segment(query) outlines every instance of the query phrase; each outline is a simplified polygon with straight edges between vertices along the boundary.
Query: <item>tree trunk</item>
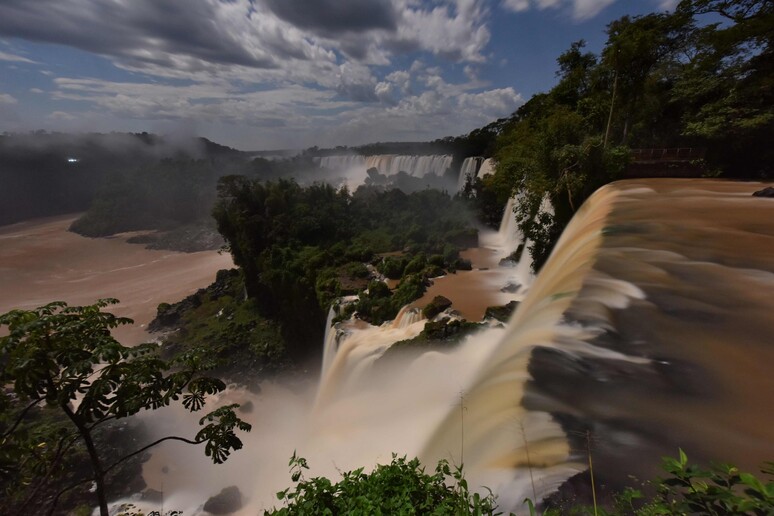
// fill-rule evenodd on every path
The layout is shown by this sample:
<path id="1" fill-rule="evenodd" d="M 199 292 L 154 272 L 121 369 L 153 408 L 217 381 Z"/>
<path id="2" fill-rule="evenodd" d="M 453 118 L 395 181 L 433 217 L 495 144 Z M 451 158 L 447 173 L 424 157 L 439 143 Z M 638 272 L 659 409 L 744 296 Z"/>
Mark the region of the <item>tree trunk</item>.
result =
<path id="1" fill-rule="evenodd" d="M 96 485 L 96 491 L 99 503 L 100 511 L 100 516 L 109 516 L 106 494 L 105 492 L 104 479 L 105 474 L 90 432 L 90 431 L 77 415 L 73 412 L 67 404 L 62 404 L 61 407 L 77 428 L 86 445 L 94 473 L 94 478 Z"/>
<path id="2" fill-rule="evenodd" d="M 613 89 L 608 119 L 604 138 L 603 149 L 606 149 L 608 142 L 609 136 L 613 115 L 615 102 L 616 98 L 618 77 L 618 71 L 616 70 L 614 77 Z"/>

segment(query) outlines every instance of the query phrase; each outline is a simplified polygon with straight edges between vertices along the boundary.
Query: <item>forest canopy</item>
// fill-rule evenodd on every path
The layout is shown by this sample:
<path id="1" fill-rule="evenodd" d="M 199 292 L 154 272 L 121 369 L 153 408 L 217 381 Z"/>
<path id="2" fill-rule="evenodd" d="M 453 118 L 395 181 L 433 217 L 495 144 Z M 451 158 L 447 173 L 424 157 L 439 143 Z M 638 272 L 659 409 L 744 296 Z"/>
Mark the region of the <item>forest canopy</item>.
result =
<path id="1" fill-rule="evenodd" d="M 635 17 L 625 16 L 607 25 L 607 42 L 599 55 L 587 51 L 581 39 L 558 57 L 557 84 L 548 92 L 535 95 L 506 121 L 499 121 L 490 128 L 497 134 L 493 151 L 498 163 L 496 175 L 485 177 L 478 187 L 480 198 L 494 197 L 500 206 L 518 190 L 524 194 L 515 214 L 525 235 L 533 242 L 536 268 L 542 264 L 574 212 L 593 191 L 610 181 L 631 175 L 632 149 L 692 148 L 703 158 L 680 166 L 695 168 L 701 173 L 732 178 L 765 178 L 771 176 L 774 153 L 770 144 L 774 129 L 774 56 L 772 52 L 774 3 L 763 0 L 682 0 L 673 13 L 657 13 Z M 545 199 L 550 200 L 555 213 L 539 212 Z M 661 163 L 658 172 L 668 176 L 670 163 Z"/>

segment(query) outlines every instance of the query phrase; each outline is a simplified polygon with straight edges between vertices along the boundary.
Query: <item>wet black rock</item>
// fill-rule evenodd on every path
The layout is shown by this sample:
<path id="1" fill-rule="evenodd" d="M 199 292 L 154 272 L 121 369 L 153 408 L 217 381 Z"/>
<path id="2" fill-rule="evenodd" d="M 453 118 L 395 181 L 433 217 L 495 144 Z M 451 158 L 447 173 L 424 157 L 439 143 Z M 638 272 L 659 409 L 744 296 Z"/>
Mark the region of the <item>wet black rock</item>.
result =
<path id="1" fill-rule="evenodd" d="M 501 292 L 508 293 L 514 293 L 518 291 L 520 287 L 520 284 L 513 282 L 508 282 L 505 286 L 500 289 Z"/>
<path id="2" fill-rule="evenodd" d="M 429 320 L 434 318 L 434 317 L 448 308 L 452 306 L 452 301 L 447 298 L 443 296 L 436 296 L 428 305 L 423 308 L 422 314 L 425 318 Z"/>
<path id="3" fill-rule="evenodd" d="M 763 197 L 774 198 L 774 187 L 767 187 L 765 188 L 757 191 L 752 194 L 753 196 L 758 197 Z"/>
<path id="4" fill-rule="evenodd" d="M 223 489 L 219 494 L 208 499 L 203 508 L 206 512 L 217 515 L 233 513 L 241 509 L 243 505 L 242 495 L 237 486 L 231 486 Z"/>
<path id="5" fill-rule="evenodd" d="M 492 306 L 487 308 L 485 314 L 485 318 L 492 318 L 498 320 L 502 322 L 507 322 L 513 314 L 519 303 L 516 301 L 512 301 L 507 304 L 500 306 Z"/>

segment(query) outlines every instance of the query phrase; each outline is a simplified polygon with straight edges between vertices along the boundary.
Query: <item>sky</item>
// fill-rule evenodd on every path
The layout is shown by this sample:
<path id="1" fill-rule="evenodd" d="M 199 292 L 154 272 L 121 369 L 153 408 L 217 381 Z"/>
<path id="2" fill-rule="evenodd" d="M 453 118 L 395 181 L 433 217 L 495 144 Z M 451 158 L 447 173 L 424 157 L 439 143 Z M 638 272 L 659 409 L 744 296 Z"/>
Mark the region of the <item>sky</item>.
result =
<path id="1" fill-rule="evenodd" d="M 673 9 L 678 0 L 0 0 L 0 132 L 24 132 L 35 130 L 78 132 L 142 131 L 201 136 L 243 150 L 298 149 L 313 146 L 356 145 L 380 141 L 424 141 L 463 134 L 511 113 L 535 93 L 549 90 L 556 81 L 556 57 L 576 41 L 584 38 L 590 51 L 598 52 L 605 43 L 605 26 L 618 17 Z"/>

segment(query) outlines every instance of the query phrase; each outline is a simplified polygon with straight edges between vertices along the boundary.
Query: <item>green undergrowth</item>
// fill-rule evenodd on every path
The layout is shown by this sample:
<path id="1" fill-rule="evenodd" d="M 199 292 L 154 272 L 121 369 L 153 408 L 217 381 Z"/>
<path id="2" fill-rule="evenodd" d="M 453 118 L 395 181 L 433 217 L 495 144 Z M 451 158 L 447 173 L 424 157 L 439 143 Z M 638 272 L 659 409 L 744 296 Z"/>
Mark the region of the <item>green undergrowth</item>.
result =
<path id="1" fill-rule="evenodd" d="M 338 483 L 324 477 L 305 478 L 304 473 L 309 468 L 306 460 L 294 454 L 289 463 L 293 486 L 277 493 L 278 500 L 285 505 L 264 512 L 264 516 L 285 515 L 369 514 L 497 515 L 503 513 L 498 506 L 496 496 L 486 488 L 480 488 L 486 493 L 481 495 L 470 488 L 461 467 L 452 467 L 442 459 L 431 474 L 427 472 L 418 459 L 409 459 L 394 454 L 390 464 L 376 466 L 372 472 L 366 473 L 363 468 L 341 473 Z M 716 465 L 709 469 L 690 464 L 681 449 L 678 458 L 664 457 L 663 468 L 667 476 L 650 482 L 649 493 L 629 487 L 617 495 L 610 506 L 571 505 L 543 507 L 526 498 L 522 507 L 509 514 L 554 516 L 567 515 L 624 516 L 746 515 L 767 516 L 774 514 L 774 463 L 768 462 L 762 471 L 766 481 L 729 465 Z"/>
<path id="2" fill-rule="evenodd" d="M 244 297 L 244 285 L 238 270 L 223 270 L 218 272 L 216 282 L 174 305 L 164 304 L 159 306 L 156 319 L 152 324 L 153 329 L 166 331 L 162 353 L 164 357 L 171 358 L 185 354 L 195 354 L 201 363 L 226 380 L 244 383 L 252 383 L 261 377 L 261 373 L 272 373 L 285 368 L 288 364 L 285 342 L 278 324 L 270 319 L 261 315 L 254 301 Z"/>
<path id="3" fill-rule="evenodd" d="M 291 475 L 294 486 L 278 493 L 277 498 L 284 502 L 285 506 L 267 511 L 263 515 L 382 514 L 418 515 L 495 514 L 495 498 L 491 493 L 483 496 L 470 490 L 461 467 L 453 468 L 445 461 L 440 461 L 433 472 L 428 474 L 417 458 L 409 460 L 394 454 L 390 464 L 377 466 L 371 473 L 365 473 L 363 468 L 343 473 L 341 480 L 335 483 L 324 477 L 304 478 L 304 471 L 308 469 L 306 460 L 294 454 L 290 461 Z"/>
<path id="4" fill-rule="evenodd" d="M 689 463 L 686 455 L 681 449 L 677 458 L 667 457 L 662 458 L 662 468 L 668 476 L 642 484 L 642 489 L 629 487 L 614 496 L 612 506 L 608 507 L 565 504 L 548 508 L 543 512 L 544 516 L 583 515 L 622 516 L 629 515 L 646 516 L 669 515 L 683 515 L 738 516 L 745 515 L 768 516 L 774 515 L 774 462 L 766 462 L 761 471 L 763 480 L 755 475 L 740 471 L 737 467 L 727 464 L 715 464 L 708 468 Z"/>

